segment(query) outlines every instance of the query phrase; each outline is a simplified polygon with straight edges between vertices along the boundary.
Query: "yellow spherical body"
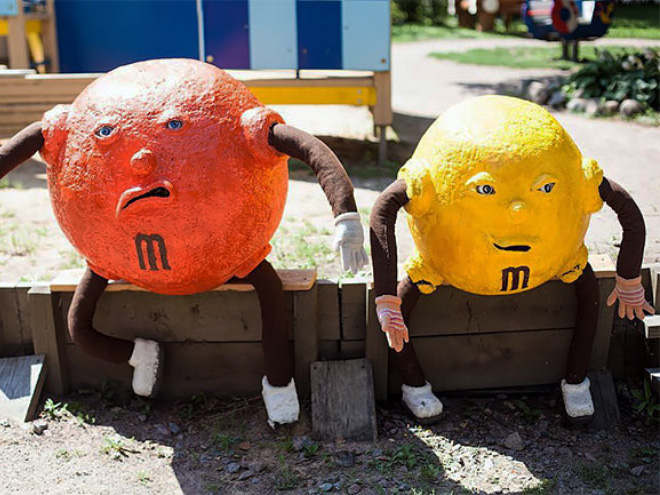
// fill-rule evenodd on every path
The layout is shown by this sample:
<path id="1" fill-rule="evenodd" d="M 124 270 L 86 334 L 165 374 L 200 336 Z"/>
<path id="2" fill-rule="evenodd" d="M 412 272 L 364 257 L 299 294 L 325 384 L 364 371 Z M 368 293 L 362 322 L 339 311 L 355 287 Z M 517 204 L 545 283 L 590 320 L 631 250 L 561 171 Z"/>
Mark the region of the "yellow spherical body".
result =
<path id="1" fill-rule="evenodd" d="M 584 159 L 574 142 L 557 121 L 543 108 L 527 101 L 501 96 L 485 96 L 468 100 L 450 108 L 431 126 L 422 138 L 413 156 L 399 172 L 399 177 L 406 181 L 409 202 L 406 206 L 409 225 L 417 250 L 406 264 L 406 271 L 423 292 L 430 292 L 443 282 L 471 293 L 489 295 L 513 294 L 534 288 L 555 277 L 571 283 L 580 275 L 588 260 L 584 240 L 591 213 L 603 207 L 598 191 L 603 173 L 593 159 Z"/>

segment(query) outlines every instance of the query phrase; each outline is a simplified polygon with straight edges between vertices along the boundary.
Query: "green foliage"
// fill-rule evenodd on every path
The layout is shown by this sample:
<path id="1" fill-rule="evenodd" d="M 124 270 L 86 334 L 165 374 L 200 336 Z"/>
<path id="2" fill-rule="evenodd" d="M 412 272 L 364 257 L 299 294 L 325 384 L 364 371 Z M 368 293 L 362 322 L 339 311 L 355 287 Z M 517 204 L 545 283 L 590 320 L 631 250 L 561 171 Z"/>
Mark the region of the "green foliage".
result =
<path id="1" fill-rule="evenodd" d="M 414 469 L 418 464 L 418 460 L 413 448 L 410 444 L 404 444 L 393 450 L 387 451 L 384 455 L 382 459 L 371 461 L 371 465 L 383 473 L 389 472 L 397 466 L 397 465 L 404 466 L 409 470 Z"/>
<path id="2" fill-rule="evenodd" d="M 608 100 L 622 101 L 631 98 L 637 100 L 647 108 L 660 110 L 660 99 L 659 95 L 660 85 L 660 54 L 655 49 L 647 48 L 643 51 L 614 54 L 606 50 L 600 52 L 598 58 L 586 64 L 579 70 L 568 77 L 564 89 L 569 95 L 579 90 L 584 98 L 602 98 Z"/>
<path id="3" fill-rule="evenodd" d="M 60 402 L 54 402 L 51 398 L 47 398 L 44 404 L 43 414 L 50 419 L 54 420 L 59 419 L 64 415 L 68 413 L 68 404 L 63 404 Z"/>
<path id="4" fill-rule="evenodd" d="M 521 400 L 516 400 L 515 404 L 521 411 L 525 420 L 530 423 L 535 423 L 539 419 L 541 415 L 541 411 L 537 409 L 530 408 L 526 403 Z"/>
<path id="5" fill-rule="evenodd" d="M 528 487 L 523 490 L 522 495 L 549 495 L 553 494 L 557 484 L 555 479 L 543 479 L 539 484 L 533 487 Z"/>
<path id="6" fill-rule="evenodd" d="M 447 16 L 447 0 L 392 0 L 391 5 L 392 25 L 400 25 L 406 23 L 419 23 L 429 25 L 441 25 Z"/>
<path id="7" fill-rule="evenodd" d="M 658 402 L 651 389 L 650 383 L 646 378 L 644 381 L 643 390 L 633 390 L 632 393 L 637 402 L 635 408 L 637 411 L 646 415 L 646 424 L 648 425 L 653 421 L 657 421 L 657 414 L 660 410 L 660 405 Z"/>
<path id="8" fill-rule="evenodd" d="M 117 436 L 118 437 L 104 437 L 103 442 L 101 449 L 101 452 L 109 456 L 114 460 L 119 461 L 123 460 L 123 458 L 128 457 L 128 453 L 132 451 L 126 446 L 121 438 Z"/>
<path id="9" fill-rule="evenodd" d="M 608 469 L 605 465 L 600 465 L 596 464 L 592 465 L 582 463 L 576 467 L 576 473 L 583 482 L 589 486 L 602 489 L 608 486 L 611 475 Z"/>

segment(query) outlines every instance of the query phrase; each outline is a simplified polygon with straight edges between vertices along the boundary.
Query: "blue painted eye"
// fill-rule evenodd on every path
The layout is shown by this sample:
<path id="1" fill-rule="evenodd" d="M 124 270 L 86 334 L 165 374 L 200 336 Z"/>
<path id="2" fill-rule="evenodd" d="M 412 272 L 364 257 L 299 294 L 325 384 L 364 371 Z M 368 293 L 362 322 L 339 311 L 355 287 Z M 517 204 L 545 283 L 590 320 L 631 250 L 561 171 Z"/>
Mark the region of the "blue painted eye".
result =
<path id="1" fill-rule="evenodd" d="M 171 130 L 178 130 L 182 128 L 183 127 L 183 123 L 182 121 L 177 119 L 174 119 L 167 122 L 166 127 Z"/>
<path id="2" fill-rule="evenodd" d="M 491 195 L 495 194 L 495 190 L 492 186 L 488 184 L 483 184 L 485 185 L 478 185 L 476 186 L 476 190 L 479 194 L 486 195 Z"/>
<path id="3" fill-rule="evenodd" d="M 548 183 L 546 184 L 545 184 L 540 188 L 538 190 L 545 193 L 550 193 L 553 189 L 555 185 L 555 183 Z"/>
<path id="4" fill-rule="evenodd" d="M 96 136 L 103 138 L 107 138 L 107 137 L 111 136 L 115 129 L 114 127 L 105 125 L 101 127 L 95 132 Z"/>

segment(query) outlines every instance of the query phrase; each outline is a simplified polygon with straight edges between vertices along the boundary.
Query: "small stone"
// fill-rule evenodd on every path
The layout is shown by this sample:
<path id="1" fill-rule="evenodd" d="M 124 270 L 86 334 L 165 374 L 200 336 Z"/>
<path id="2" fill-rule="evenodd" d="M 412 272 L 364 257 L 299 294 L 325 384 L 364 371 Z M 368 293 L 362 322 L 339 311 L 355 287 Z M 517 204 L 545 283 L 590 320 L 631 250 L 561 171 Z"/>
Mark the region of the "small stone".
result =
<path id="1" fill-rule="evenodd" d="M 583 98 L 574 97 L 567 103 L 566 107 L 569 111 L 577 113 L 582 113 L 586 111 L 587 104 L 587 100 Z"/>
<path id="2" fill-rule="evenodd" d="M 642 465 L 634 467 L 630 471 L 630 473 L 635 476 L 638 477 L 642 474 L 644 470 L 644 466 Z"/>
<path id="3" fill-rule="evenodd" d="M 549 99 L 547 103 L 548 105 L 556 108 L 561 107 L 564 105 L 567 99 L 567 95 L 563 91 L 559 90 L 554 92 L 553 92 Z"/>
<path id="4" fill-rule="evenodd" d="M 361 491 L 361 487 L 355 483 L 348 488 L 348 491 L 349 495 L 355 495 Z"/>
<path id="5" fill-rule="evenodd" d="M 313 444 L 312 440 L 308 437 L 306 436 L 302 436 L 304 437 L 294 437 L 292 441 L 292 445 L 294 450 L 298 452 L 302 450 L 305 447 L 309 446 Z"/>
<path id="6" fill-rule="evenodd" d="M 632 99 L 629 99 L 622 101 L 619 110 L 621 117 L 632 117 L 644 111 L 644 107 L 639 101 Z"/>
<path id="7" fill-rule="evenodd" d="M 258 462 L 251 462 L 248 466 L 249 470 L 253 472 L 254 473 L 259 473 L 264 469 L 264 465 Z"/>
<path id="8" fill-rule="evenodd" d="M 246 480 L 252 477 L 254 474 L 252 471 L 248 470 L 246 471 L 244 471 L 239 475 L 238 480 L 241 481 Z"/>
<path id="9" fill-rule="evenodd" d="M 137 417 L 138 421 L 143 423 L 146 422 L 147 418 L 148 417 L 144 414 L 139 414 Z"/>
<path id="10" fill-rule="evenodd" d="M 373 450 L 371 454 L 372 454 L 373 457 L 379 457 L 383 455 L 383 450 L 379 448 L 377 448 Z"/>
<path id="11" fill-rule="evenodd" d="M 598 460 L 592 454 L 587 452 L 586 454 L 585 452 L 585 458 L 590 461 L 592 462 L 596 462 Z"/>
<path id="12" fill-rule="evenodd" d="M 351 467 L 355 465 L 355 455 L 349 451 L 344 453 L 339 453 L 336 458 L 337 464 L 342 467 Z"/>
<path id="13" fill-rule="evenodd" d="M 230 462 L 232 463 L 227 464 L 226 468 L 227 472 L 228 472 L 231 474 L 238 472 L 240 470 L 240 466 L 239 464 L 235 462 Z"/>
<path id="14" fill-rule="evenodd" d="M 166 437 L 171 435 L 171 431 L 170 430 L 166 425 L 161 424 L 157 424 L 153 427 L 156 429 L 157 433 L 161 435 L 162 436 L 166 436 Z"/>
<path id="15" fill-rule="evenodd" d="M 238 444 L 238 448 L 245 451 L 249 450 L 251 448 L 251 444 L 249 441 L 245 441 Z"/>
<path id="16" fill-rule="evenodd" d="M 331 483 L 322 483 L 319 488 L 324 492 L 328 492 L 332 490 L 333 488 L 333 484 Z"/>
<path id="17" fill-rule="evenodd" d="M 607 116 L 615 114 L 619 112 L 620 105 L 618 101 L 614 100 L 606 100 L 601 106 L 600 113 Z"/>
<path id="18" fill-rule="evenodd" d="M 10 423 L 8 419 L 6 418 L 4 418 L 0 420 L 0 427 L 6 427 L 6 428 L 10 427 Z"/>
<path id="19" fill-rule="evenodd" d="M 540 105 L 544 105 L 548 101 L 550 94 L 546 85 L 539 81 L 532 81 L 527 88 L 527 96 L 531 101 Z"/>
<path id="20" fill-rule="evenodd" d="M 174 435 L 177 435 L 182 432 L 181 431 L 180 427 L 174 423 L 170 422 L 168 425 L 171 433 Z"/>
<path id="21" fill-rule="evenodd" d="M 586 115 L 592 117 L 598 115 L 600 107 L 600 102 L 597 98 L 594 98 L 586 100 L 586 104 L 585 109 L 584 111 Z"/>
<path id="22" fill-rule="evenodd" d="M 389 485 L 389 483 L 387 479 L 383 478 L 378 483 L 378 485 L 384 488 L 388 487 Z"/>
<path id="23" fill-rule="evenodd" d="M 558 453 L 562 455 L 571 456 L 572 456 L 572 451 L 567 447 L 561 447 L 558 449 Z"/>
<path id="24" fill-rule="evenodd" d="M 514 432 L 506 438 L 504 442 L 504 446 L 510 449 L 519 451 L 523 450 L 525 446 L 523 441 L 518 432 Z"/>
<path id="25" fill-rule="evenodd" d="M 48 429 L 48 424 L 47 422 L 42 420 L 37 420 L 39 421 L 35 421 L 32 425 L 32 432 L 38 435 L 40 435 L 44 433 L 44 431 Z"/>
<path id="26" fill-rule="evenodd" d="M 493 412 L 490 408 L 486 408 L 483 410 L 483 414 L 487 416 L 491 416 L 493 413 Z"/>

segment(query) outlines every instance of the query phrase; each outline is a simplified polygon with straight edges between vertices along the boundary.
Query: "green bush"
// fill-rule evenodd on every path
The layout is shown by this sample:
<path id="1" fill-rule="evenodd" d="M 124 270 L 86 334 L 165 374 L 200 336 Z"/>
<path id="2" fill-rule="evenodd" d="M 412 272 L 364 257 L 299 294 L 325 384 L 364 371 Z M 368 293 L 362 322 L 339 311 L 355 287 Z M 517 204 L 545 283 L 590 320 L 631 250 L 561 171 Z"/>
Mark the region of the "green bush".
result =
<path id="1" fill-rule="evenodd" d="M 429 25 L 442 25 L 447 17 L 447 0 L 393 0 L 391 4 L 391 16 L 393 25 L 401 25 L 405 23 L 411 23 Z"/>
<path id="2" fill-rule="evenodd" d="M 660 111 L 660 53 L 656 50 L 647 47 L 643 52 L 625 53 L 614 55 L 607 51 L 600 52 L 598 58 L 586 64 L 578 71 L 568 77 L 564 89 L 566 93 L 573 94 L 580 91 L 583 98 L 600 98 L 619 101 L 632 98 L 638 101 L 648 108 Z"/>

